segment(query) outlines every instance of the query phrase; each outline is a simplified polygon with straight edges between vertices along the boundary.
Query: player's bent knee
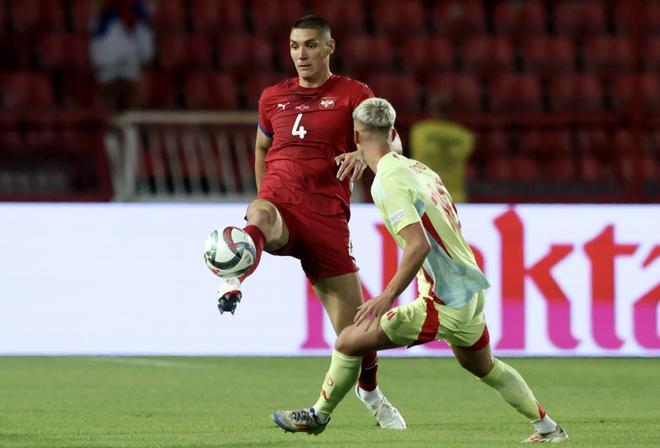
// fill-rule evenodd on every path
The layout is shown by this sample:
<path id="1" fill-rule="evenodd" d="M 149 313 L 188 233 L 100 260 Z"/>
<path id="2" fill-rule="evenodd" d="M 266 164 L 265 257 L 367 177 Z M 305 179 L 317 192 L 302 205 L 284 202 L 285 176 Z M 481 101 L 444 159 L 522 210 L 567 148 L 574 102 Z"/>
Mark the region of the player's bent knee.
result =
<path id="1" fill-rule="evenodd" d="M 349 326 L 340 333 L 335 343 L 335 350 L 345 355 L 350 356 L 358 356 L 362 353 L 359 353 L 359 348 L 355 344 L 355 339 L 353 336 L 353 331 L 356 327 Z"/>
<path id="2" fill-rule="evenodd" d="M 249 206 L 246 214 L 249 222 L 257 221 L 259 223 L 267 224 L 271 226 L 278 222 L 279 213 L 276 207 L 269 201 L 261 199 L 255 199 Z"/>
<path id="3" fill-rule="evenodd" d="M 489 373 L 493 366 L 492 358 L 485 358 L 478 352 L 467 353 L 463 352 L 462 356 L 457 356 L 457 360 L 462 367 L 474 375 L 480 378 L 485 376 Z"/>

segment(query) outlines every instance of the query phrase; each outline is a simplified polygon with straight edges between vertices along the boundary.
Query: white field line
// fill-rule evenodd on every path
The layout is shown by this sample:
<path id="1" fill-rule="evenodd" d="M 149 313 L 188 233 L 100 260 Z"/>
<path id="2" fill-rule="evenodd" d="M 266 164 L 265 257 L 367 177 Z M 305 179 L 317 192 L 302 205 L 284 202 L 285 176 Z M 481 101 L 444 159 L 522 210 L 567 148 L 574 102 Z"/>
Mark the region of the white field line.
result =
<path id="1" fill-rule="evenodd" d="M 155 367 L 191 368 L 198 367 L 196 364 L 190 363 L 183 361 L 170 361 L 146 358 L 134 357 L 124 357 L 102 356 L 97 356 L 93 357 L 88 357 L 89 360 L 95 362 L 120 364 L 131 365 L 135 365 Z"/>

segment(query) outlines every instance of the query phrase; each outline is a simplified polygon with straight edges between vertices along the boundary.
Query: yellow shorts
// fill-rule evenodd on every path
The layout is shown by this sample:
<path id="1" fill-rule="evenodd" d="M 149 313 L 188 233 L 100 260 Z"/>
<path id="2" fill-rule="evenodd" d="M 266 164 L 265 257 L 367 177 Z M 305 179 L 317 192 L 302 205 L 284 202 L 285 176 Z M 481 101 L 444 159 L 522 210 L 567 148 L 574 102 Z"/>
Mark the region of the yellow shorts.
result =
<path id="1" fill-rule="evenodd" d="M 458 309 L 452 308 L 434 301 L 426 297 L 419 297 L 411 303 L 391 309 L 380 320 L 381 327 L 390 340 L 401 345 L 411 346 L 442 339 L 447 341 L 451 346 L 481 348 L 488 343 L 488 335 L 484 313 L 485 297 L 485 291 L 480 291 L 466 305 Z"/>

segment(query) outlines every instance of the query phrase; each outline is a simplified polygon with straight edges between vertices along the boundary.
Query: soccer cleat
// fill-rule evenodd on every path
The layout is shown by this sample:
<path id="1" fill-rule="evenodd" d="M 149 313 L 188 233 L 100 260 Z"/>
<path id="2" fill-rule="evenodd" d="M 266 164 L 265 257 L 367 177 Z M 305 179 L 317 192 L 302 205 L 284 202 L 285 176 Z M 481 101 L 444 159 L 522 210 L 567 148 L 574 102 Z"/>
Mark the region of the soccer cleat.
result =
<path id="1" fill-rule="evenodd" d="M 564 429 L 559 425 L 557 425 L 556 429 L 551 432 L 542 434 L 536 431 L 528 438 L 522 441 L 522 443 L 559 443 L 564 442 L 568 440 L 568 436 Z"/>
<path id="2" fill-rule="evenodd" d="M 219 288 L 217 292 L 218 300 L 218 308 L 221 315 L 225 312 L 230 312 L 234 314 L 236 308 L 242 297 L 242 294 L 240 290 L 240 281 L 236 278 L 227 278 Z"/>
<path id="3" fill-rule="evenodd" d="M 386 399 L 378 387 L 376 390 L 379 396 L 379 397 L 373 404 L 366 401 L 361 395 L 359 391 L 359 385 L 356 385 L 355 392 L 358 398 L 369 410 L 375 417 L 379 426 L 385 429 L 394 429 L 401 430 L 406 429 L 406 422 L 395 407 Z"/>
<path id="4" fill-rule="evenodd" d="M 313 408 L 309 408 L 307 409 L 289 411 L 275 411 L 271 416 L 276 425 L 286 432 L 304 432 L 308 434 L 312 434 L 317 435 L 324 431 L 330 418 L 324 423 L 320 422 Z"/>

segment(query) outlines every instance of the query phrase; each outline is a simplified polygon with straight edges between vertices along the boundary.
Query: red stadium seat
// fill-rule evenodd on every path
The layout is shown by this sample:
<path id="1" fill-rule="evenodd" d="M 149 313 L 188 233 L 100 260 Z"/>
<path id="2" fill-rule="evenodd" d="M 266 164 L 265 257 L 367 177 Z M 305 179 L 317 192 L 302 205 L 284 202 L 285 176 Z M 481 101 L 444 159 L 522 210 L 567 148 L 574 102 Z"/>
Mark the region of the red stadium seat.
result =
<path id="1" fill-rule="evenodd" d="M 612 104 L 615 110 L 620 111 L 628 111 L 631 106 L 634 95 L 635 82 L 638 80 L 640 84 L 639 98 L 643 109 L 650 111 L 660 111 L 660 81 L 656 73 L 646 73 L 638 76 L 634 75 L 620 75 L 615 77 L 611 80 Z"/>
<path id="2" fill-rule="evenodd" d="M 187 35 L 179 34 L 167 35 L 167 34 L 160 37 L 158 41 L 158 49 L 160 65 L 163 69 L 205 68 L 211 66 L 211 46 L 208 37 L 204 35 Z"/>
<path id="3" fill-rule="evenodd" d="M 350 71 L 358 71 L 367 69 L 371 72 L 372 70 L 385 69 L 392 67 L 394 60 L 394 49 L 390 40 L 387 36 L 380 35 L 376 36 L 366 35 L 354 35 L 347 39 L 342 55 L 344 64 L 344 68 Z"/>
<path id="4" fill-rule="evenodd" d="M 574 157 L 566 155 L 568 156 L 561 156 L 548 160 L 544 165 L 545 176 L 550 182 L 561 183 L 575 181 L 577 178 L 577 167 Z"/>
<path id="5" fill-rule="evenodd" d="M 152 13 L 152 20 L 154 27 L 158 30 L 165 31 L 182 32 L 185 28 L 185 12 L 181 0 L 159 0 L 158 2 L 154 2 L 154 9 Z"/>
<path id="6" fill-rule="evenodd" d="M 189 109 L 234 109 L 238 108 L 237 87 L 233 77 L 227 74 L 205 73 L 194 73 L 187 76 L 184 85 L 184 96 L 186 104 Z"/>
<path id="7" fill-rule="evenodd" d="M 480 133 L 476 143 L 475 150 L 472 157 L 478 160 L 488 160 L 505 156 L 510 155 L 512 151 L 512 146 L 509 133 L 505 131 L 498 130 L 496 131 L 489 131 Z"/>
<path id="8" fill-rule="evenodd" d="M 647 69 L 656 71 L 656 72 L 660 70 L 660 36 L 649 36 L 649 37 L 644 48 L 644 53 L 643 58 L 645 65 Z"/>
<path id="9" fill-rule="evenodd" d="M 491 108 L 493 112 L 534 112 L 542 110 L 542 99 L 541 86 L 539 81 L 535 76 L 519 74 L 508 74 L 497 77 L 490 82 L 490 90 Z"/>
<path id="10" fill-rule="evenodd" d="M 554 77 L 550 80 L 549 95 L 552 110 L 563 112 L 572 112 L 599 111 L 603 109 L 603 95 L 601 85 L 598 79 L 594 75 L 588 74 L 577 74 L 575 75 L 559 75 Z"/>
<path id="11" fill-rule="evenodd" d="M 42 34 L 39 40 L 38 51 L 41 67 L 48 69 L 76 69 L 80 70 L 89 69 L 90 63 L 89 38 L 85 36 L 61 33 L 51 33 L 49 34 Z"/>
<path id="12" fill-rule="evenodd" d="M 88 72 L 84 73 L 75 73 L 67 74 L 62 77 L 61 92 L 64 107 L 76 109 L 101 109 L 101 104 L 99 92 L 99 87 L 93 74 Z"/>
<path id="13" fill-rule="evenodd" d="M 20 150 L 23 142 L 22 132 L 19 127 L 18 118 L 8 114 L 0 114 L 0 147 L 5 151 L 9 151 Z"/>
<path id="14" fill-rule="evenodd" d="M 21 32 L 31 32 L 47 30 L 57 31 L 64 29 L 64 10 L 62 0 L 11 0 L 9 4 L 14 30 Z"/>
<path id="15" fill-rule="evenodd" d="M 420 90 L 414 78 L 405 75 L 391 74 L 383 74 L 369 76 L 367 83 L 376 96 L 387 98 L 393 105 L 397 111 L 411 113 L 420 112 Z"/>
<path id="16" fill-rule="evenodd" d="M 54 96 L 50 80 L 46 75 L 38 73 L 24 72 L 14 72 L 0 76 L 0 82 L 2 94 L 3 108 L 15 111 L 29 109 L 33 110 L 38 109 L 49 109 L 54 107 Z"/>
<path id="17" fill-rule="evenodd" d="M 220 66 L 225 69 L 250 72 L 265 69 L 270 70 L 273 64 L 272 57 L 272 42 L 263 36 L 256 36 L 235 33 L 219 36 L 219 43 Z"/>
<path id="18" fill-rule="evenodd" d="M 257 34 L 270 34 L 279 39 L 286 40 L 288 36 L 288 31 L 295 22 L 306 13 L 301 0 L 251 0 L 251 8 L 254 27 Z"/>
<path id="19" fill-rule="evenodd" d="M 138 102 L 139 106 L 143 109 L 172 109 L 176 107 L 175 86 L 172 75 L 167 72 L 152 72 L 148 71 L 143 73 L 138 84 L 137 90 Z"/>
<path id="20" fill-rule="evenodd" d="M 89 32 L 94 9 L 92 0 L 72 0 L 71 6 L 69 10 L 71 15 L 73 31 L 77 33 L 85 33 Z"/>
<path id="21" fill-rule="evenodd" d="M 222 32 L 235 31 L 243 31 L 245 28 L 245 14 L 246 6 L 242 0 L 225 1 L 209 0 L 191 0 L 190 7 L 190 11 L 194 30 L 198 32 L 216 32 L 222 29 Z"/>
<path id="22" fill-rule="evenodd" d="M 572 43 L 568 38 L 564 37 L 532 36 L 528 36 L 523 40 L 522 47 L 523 61 L 526 69 L 541 75 L 573 71 L 575 58 Z"/>
<path id="23" fill-rule="evenodd" d="M 604 3 L 596 0 L 565 0 L 558 3 L 555 8 L 555 24 L 558 33 L 571 36 L 582 36 L 595 33 L 601 33 L 605 31 L 606 19 L 606 12 Z"/>
<path id="24" fill-rule="evenodd" d="M 212 49 L 210 41 L 206 35 L 198 34 L 188 35 L 186 39 L 186 44 L 189 64 L 193 67 L 204 68 L 210 67 L 212 64 Z"/>
<path id="25" fill-rule="evenodd" d="M 373 23 L 376 32 L 388 33 L 400 36 L 426 32 L 426 28 L 424 6 L 422 0 L 408 0 L 403 2 L 398 0 L 379 0 L 373 9 L 374 19 Z"/>
<path id="26" fill-rule="evenodd" d="M 614 174 L 612 169 L 612 165 L 604 164 L 595 157 L 590 155 L 581 155 L 578 159 L 580 178 L 583 182 L 592 183 L 614 182 Z"/>
<path id="27" fill-rule="evenodd" d="M 312 4 L 311 12 L 327 20 L 331 27 L 333 34 L 344 35 L 348 32 L 365 29 L 366 25 L 365 11 L 366 9 L 364 0 L 336 0 L 332 1 L 324 0 L 314 0 Z M 342 43 L 340 39 L 339 46 Z"/>
<path id="28" fill-rule="evenodd" d="M 660 32 L 660 3 L 654 0 L 641 1 L 640 15 L 639 18 L 634 17 L 634 14 L 636 6 L 635 2 L 631 2 L 626 0 L 620 0 L 616 2 L 614 13 L 614 20 L 616 28 L 618 32 L 630 32 L 631 26 L 636 26 L 638 18 L 642 26 L 642 32 L 651 34 Z"/>
<path id="29" fill-rule="evenodd" d="M 5 11 L 4 4 L 0 4 L 0 35 L 4 34 L 5 33 L 7 28 L 6 21 L 7 19 Z"/>
<path id="30" fill-rule="evenodd" d="M 498 33 L 517 36 L 530 34 L 541 33 L 545 31 L 545 19 L 546 15 L 543 3 L 537 0 L 528 0 L 524 2 L 505 0 L 500 2 L 495 6 L 494 19 L 495 28 Z"/>
<path id="31" fill-rule="evenodd" d="M 438 37 L 430 37 L 415 35 L 404 40 L 401 47 L 400 58 L 405 69 L 414 71 L 420 73 L 426 73 L 440 71 L 448 71 L 452 69 L 453 63 L 453 54 L 451 46 L 448 40 Z"/>
<path id="32" fill-rule="evenodd" d="M 468 39 L 463 46 L 463 57 L 464 65 L 466 70 L 485 74 L 494 72 L 509 71 L 513 69 L 513 48 L 508 38 L 501 36 L 492 37 L 487 35 L 483 35 Z"/>
<path id="33" fill-rule="evenodd" d="M 169 69 L 185 67 L 187 62 L 186 46 L 185 41 L 185 35 L 174 35 L 162 34 L 158 40 L 158 51 L 159 65 L 165 69 Z"/>
<path id="34" fill-rule="evenodd" d="M 481 88 L 479 82 L 476 77 L 469 75 L 460 75 L 448 74 L 446 75 L 436 75 L 429 77 L 426 85 L 428 96 L 435 95 L 441 95 L 446 103 L 448 112 L 456 112 L 472 113 L 481 111 Z"/>
<path id="35" fill-rule="evenodd" d="M 453 38 L 461 38 L 467 35 L 484 32 L 486 29 L 485 15 L 482 2 L 478 0 L 449 0 L 435 3 L 432 13 L 432 22 L 437 32 L 441 35 L 447 35 Z"/>
<path id="36" fill-rule="evenodd" d="M 602 35 L 588 38 L 584 47 L 585 67 L 588 69 L 607 73 L 613 71 L 630 71 L 634 69 L 635 61 L 633 48 L 628 38 L 620 36 L 614 36 Z"/>
<path id="37" fill-rule="evenodd" d="M 615 152 L 618 154 L 629 154 L 634 152 L 636 142 L 634 134 L 629 130 L 625 128 L 621 128 L 616 131 L 615 136 Z M 651 133 L 641 133 L 641 152 L 644 154 L 648 154 L 660 159 L 660 132 L 656 131 Z"/>
<path id="38" fill-rule="evenodd" d="M 484 172 L 485 179 L 491 182 L 503 182 L 510 181 L 513 176 L 513 164 L 511 156 L 501 156 L 487 162 Z"/>
<path id="39" fill-rule="evenodd" d="M 579 154 L 586 155 L 597 158 L 601 162 L 607 162 L 611 161 L 613 157 L 614 147 L 612 144 L 612 136 L 602 129 L 594 129 L 590 130 L 578 130 L 577 135 L 577 144 L 576 148 Z"/>
<path id="40" fill-rule="evenodd" d="M 522 133 L 519 140 L 519 147 L 522 154 L 529 154 L 539 160 L 545 160 L 563 156 L 569 155 L 571 151 L 571 135 L 569 131 L 565 130 L 556 130 L 551 131 L 531 131 Z"/>
<path id="41" fill-rule="evenodd" d="M 516 156 L 511 158 L 512 179 L 518 181 L 526 183 L 532 183 L 537 181 L 541 178 L 539 166 L 536 160 L 527 156 Z"/>
<path id="42" fill-rule="evenodd" d="M 622 128 L 615 131 L 615 146 L 618 152 L 622 153 L 628 151 L 632 149 L 634 144 L 633 140 L 633 136 L 631 132 L 626 129 Z"/>
<path id="43" fill-rule="evenodd" d="M 31 52 L 30 50 L 33 45 L 33 39 L 28 35 L 14 33 L 0 36 L 0 67 L 6 68 L 12 70 L 28 68 L 31 64 Z"/>
<path id="44" fill-rule="evenodd" d="M 285 73 L 275 72 L 258 72 L 249 76 L 246 81 L 245 88 L 247 107 L 252 110 L 256 110 L 258 107 L 258 100 L 263 90 L 267 87 L 273 85 L 292 76 Z"/>
<path id="45" fill-rule="evenodd" d="M 651 155 L 643 155 L 640 163 L 641 171 L 641 176 L 643 181 L 653 182 L 657 183 L 660 176 L 660 169 L 658 160 Z M 631 154 L 624 154 L 619 161 L 621 171 L 624 181 L 628 184 L 633 183 L 637 177 L 635 169 L 636 168 L 635 157 Z"/>

